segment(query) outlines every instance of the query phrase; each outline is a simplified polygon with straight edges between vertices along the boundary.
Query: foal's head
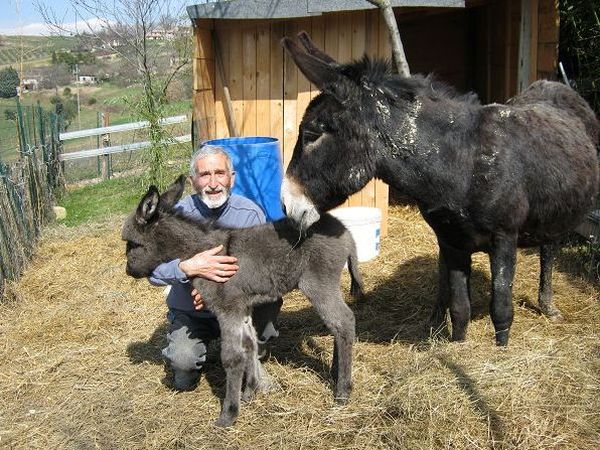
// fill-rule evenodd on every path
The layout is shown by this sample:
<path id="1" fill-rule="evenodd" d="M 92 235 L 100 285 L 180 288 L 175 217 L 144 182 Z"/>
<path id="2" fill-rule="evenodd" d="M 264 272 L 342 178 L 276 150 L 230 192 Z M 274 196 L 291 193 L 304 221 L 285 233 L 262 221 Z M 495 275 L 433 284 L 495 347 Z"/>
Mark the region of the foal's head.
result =
<path id="1" fill-rule="evenodd" d="M 181 198 L 185 185 L 186 177 L 182 175 L 161 195 L 155 186 L 151 186 L 140 202 L 135 212 L 126 219 L 122 229 L 122 240 L 126 241 L 126 256 L 127 260 L 126 273 L 135 278 L 149 277 L 155 267 L 166 260 L 166 251 L 170 244 L 166 241 L 165 230 L 163 225 L 164 219 L 172 215 L 171 211 L 176 202 Z"/>

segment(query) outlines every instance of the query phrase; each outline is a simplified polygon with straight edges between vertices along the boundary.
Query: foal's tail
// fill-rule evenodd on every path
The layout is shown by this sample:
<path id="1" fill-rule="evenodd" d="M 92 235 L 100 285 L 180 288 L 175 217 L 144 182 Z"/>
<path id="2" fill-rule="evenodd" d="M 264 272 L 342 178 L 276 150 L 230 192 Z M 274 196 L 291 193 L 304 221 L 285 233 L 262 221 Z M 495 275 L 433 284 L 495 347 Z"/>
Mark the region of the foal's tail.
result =
<path id="1" fill-rule="evenodd" d="M 360 299 L 364 296 L 363 287 L 363 282 L 361 274 L 358 268 L 358 259 L 357 255 L 356 246 L 352 239 L 352 248 L 347 261 L 349 273 L 350 273 L 351 280 L 350 295 L 356 299 Z"/>

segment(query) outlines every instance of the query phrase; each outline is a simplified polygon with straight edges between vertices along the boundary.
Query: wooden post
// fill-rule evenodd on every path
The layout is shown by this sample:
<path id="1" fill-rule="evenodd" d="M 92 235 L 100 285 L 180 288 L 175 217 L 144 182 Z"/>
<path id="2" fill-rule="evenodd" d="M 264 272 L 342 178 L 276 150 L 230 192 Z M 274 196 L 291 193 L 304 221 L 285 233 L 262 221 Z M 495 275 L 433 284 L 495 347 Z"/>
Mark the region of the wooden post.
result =
<path id="1" fill-rule="evenodd" d="M 109 158 L 109 154 L 103 154 L 101 160 L 101 170 L 102 178 L 105 180 L 110 178 Z M 110 134 L 102 134 L 102 147 L 110 147 Z M 102 126 L 105 127 L 109 126 L 110 121 L 109 118 L 109 113 L 102 113 Z"/>

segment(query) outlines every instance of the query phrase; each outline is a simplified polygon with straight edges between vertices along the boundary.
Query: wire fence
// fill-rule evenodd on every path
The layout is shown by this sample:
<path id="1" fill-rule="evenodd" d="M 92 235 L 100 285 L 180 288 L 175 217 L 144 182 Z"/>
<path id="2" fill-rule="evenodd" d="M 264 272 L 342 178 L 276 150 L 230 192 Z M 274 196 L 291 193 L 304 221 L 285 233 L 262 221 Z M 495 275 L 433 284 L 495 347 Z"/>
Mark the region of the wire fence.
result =
<path id="1" fill-rule="evenodd" d="M 8 280 L 17 280 L 34 252 L 42 227 L 52 216 L 51 206 L 55 195 L 62 187 L 58 157 L 60 150 L 60 143 L 58 139 L 61 119 L 55 114 L 46 112 L 39 106 L 22 107 L 17 98 L 13 114 L 9 120 L 14 122 L 14 132 L 15 140 L 10 142 L 14 147 L 7 147 L 7 138 L 1 142 L 3 151 L 0 161 L 0 298 L 4 296 L 5 287 Z"/>

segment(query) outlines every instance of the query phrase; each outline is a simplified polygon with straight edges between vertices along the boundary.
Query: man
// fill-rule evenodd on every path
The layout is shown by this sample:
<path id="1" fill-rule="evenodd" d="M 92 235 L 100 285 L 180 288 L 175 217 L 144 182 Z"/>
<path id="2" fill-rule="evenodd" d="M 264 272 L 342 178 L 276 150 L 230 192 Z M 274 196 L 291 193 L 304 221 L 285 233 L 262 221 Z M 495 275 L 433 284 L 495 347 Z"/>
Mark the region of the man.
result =
<path id="1" fill-rule="evenodd" d="M 174 371 L 174 387 L 178 390 L 188 390 L 194 387 L 200 376 L 200 370 L 206 359 L 207 345 L 211 340 L 219 337 L 219 326 L 215 315 L 203 307 L 201 294 L 192 288 L 190 278 L 200 277 L 217 282 L 225 282 L 237 272 L 236 257 L 217 254 L 223 249 L 221 245 L 197 254 L 188 260 L 175 260 L 159 265 L 149 279 L 150 283 L 160 286 L 171 285 L 167 300 L 170 331 L 167 336 L 168 346 L 161 351 Z M 184 216 L 197 220 L 214 220 L 217 225 L 230 228 L 242 228 L 265 223 L 265 217 L 260 207 L 247 198 L 230 193 L 236 176 L 229 156 L 221 147 L 205 145 L 199 148 L 192 157 L 190 165 L 190 179 L 196 193 L 183 198 L 173 207 Z M 256 307 L 253 314 L 254 324 L 261 343 L 277 335 L 274 325 L 283 300 L 278 300 Z"/>

